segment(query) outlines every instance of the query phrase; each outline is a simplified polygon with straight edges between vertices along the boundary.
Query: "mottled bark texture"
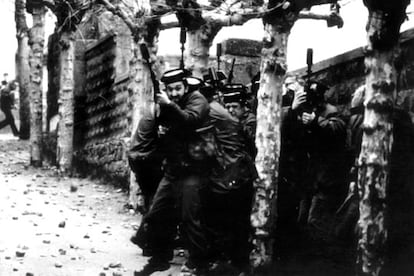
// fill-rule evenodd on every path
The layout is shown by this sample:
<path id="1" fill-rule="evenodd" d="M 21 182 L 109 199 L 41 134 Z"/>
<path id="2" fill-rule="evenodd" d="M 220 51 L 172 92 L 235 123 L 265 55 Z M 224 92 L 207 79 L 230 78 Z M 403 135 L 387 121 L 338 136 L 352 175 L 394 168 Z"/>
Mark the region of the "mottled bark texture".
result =
<path id="1" fill-rule="evenodd" d="M 194 76 L 201 77 L 208 72 L 209 64 L 209 51 L 213 41 L 215 37 L 222 27 L 221 25 L 213 22 L 207 22 L 195 30 L 188 30 L 188 46 L 187 57 L 185 67 L 192 71 Z"/>
<path id="2" fill-rule="evenodd" d="M 150 109 L 154 110 L 154 99 L 153 88 L 148 67 L 142 58 L 138 43 L 134 43 L 133 48 L 133 58 L 130 63 L 130 82 L 128 88 L 129 92 L 130 108 L 132 111 L 131 136 L 133 135 L 138 125 L 138 123 L 145 111 Z M 142 209 L 144 202 L 141 196 L 141 192 L 133 174 L 131 171 L 131 175 L 129 191 L 129 205 L 136 209 Z M 158 31 L 156 31 L 152 37 L 148 37 L 146 42 L 150 53 L 151 59 L 154 64 L 153 68 L 156 72 L 156 57 L 158 37 Z M 140 42 L 144 42 L 143 38 Z"/>
<path id="3" fill-rule="evenodd" d="M 29 87 L 30 79 L 29 54 L 30 50 L 29 45 L 29 30 L 26 21 L 25 8 L 26 4 L 26 0 L 15 0 L 15 12 L 16 34 L 18 44 L 16 65 L 17 73 L 16 79 L 19 84 L 19 100 L 20 104 L 19 108 L 20 128 L 20 139 L 25 140 L 29 139 L 30 135 L 30 108 Z"/>
<path id="4" fill-rule="evenodd" d="M 256 144 L 258 152 L 256 159 L 256 165 L 259 174 L 259 178 L 255 183 L 255 196 L 251 218 L 252 224 L 255 230 L 253 239 L 255 247 L 251 255 L 254 266 L 261 266 L 270 262 L 272 256 L 273 240 L 271 236 L 275 222 L 276 210 L 275 210 L 277 195 L 277 184 L 280 149 L 281 104 L 283 79 L 287 70 L 286 55 L 288 38 L 291 28 L 296 19 L 296 14 L 288 11 L 283 11 L 276 17 L 264 18 L 265 26 L 264 24 L 265 33 L 262 54 L 260 88 L 258 92 L 257 126 L 256 135 Z"/>
<path id="5" fill-rule="evenodd" d="M 30 122 L 30 154 L 31 164 L 34 166 L 42 166 L 42 151 L 41 147 L 42 141 L 42 116 L 43 112 L 42 107 L 42 89 L 44 49 L 45 23 L 45 17 L 46 9 L 41 6 L 36 6 L 31 10 L 33 19 L 33 25 L 30 31 L 30 38 L 29 42 L 30 48 L 29 62 L 30 68 L 30 115 L 31 113 Z"/>
<path id="6" fill-rule="evenodd" d="M 138 123 L 145 111 L 150 109 L 154 110 L 154 92 L 149 69 L 147 64 L 143 59 L 138 45 L 145 42 L 148 48 L 153 66 L 152 67 L 155 72 L 157 72 L 157 57 L 159 29 L 159 21 L 155 20 L 146 24 L 142 18 L 134 21 L 136 25 L 130 29 L 134 38 L 133 49 L 133 57 L 130 63 L 130 82 L 128 87 L 130 104 L 130 109 L 132 110 L 131 133 L 131 138 L 134 133 L 138 125 Z M 131 170 L 129 193 L 129 205 L 135 209 L 140 209 L 144 208 L 144 201 L 142 197 L 140 189 L 134 175 Z M 151 9 L 149 1 L 141 1 L 139 7 L 142 15 L 150 15 Z"/>
<path id="7" fill-rule="evenodd" d="M 74 122 L 74 62 L 75 58 L 74 37 L 74 33 L 68 30 L 61 33 L 59 44 L 60 44 L 60 80 L 58 108 L 59 121 L 57 135 L 57 153 L 56 157 L 59 168 L 62 172 L 67 172 L 71 169 L 73 156 L 73 144 Z"/>
<path id="8" fill-rule="evenodd" d="M 366 51 L 365 63 L 367 73 L 366 80 L 365 109 L 363 127 L 364 132 L 359 160 L 359 173 L 358 180 L 360 217 L 358 222 L 359 230 L 358 253 L 358 271 L 360 275 L 381 275 L 386 259 L 388 228 L 387 186 L 389 182 L 390 156 L 393 142 L 393 127 L 392 116 L 396 92 L 397 71 L 394 63 L 399 52 L 398 42 L 400 26 L 405 17 L 405 8 L 409 1 L 363 1 L 369 10 L 369 16 L 367 26 L 368 45 Z"/>

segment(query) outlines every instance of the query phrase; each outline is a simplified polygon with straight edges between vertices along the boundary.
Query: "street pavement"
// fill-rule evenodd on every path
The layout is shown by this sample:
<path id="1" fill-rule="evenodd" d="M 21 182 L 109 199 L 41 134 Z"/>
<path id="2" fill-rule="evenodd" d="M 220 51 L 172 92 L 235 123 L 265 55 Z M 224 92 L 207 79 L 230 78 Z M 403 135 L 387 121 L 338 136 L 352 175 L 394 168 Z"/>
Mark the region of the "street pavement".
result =
<path id="1" fill-rule="evenodd" d="M 54 167 L 32 168 L 29 164 L 29 142 L 16 139 L 10 134 L 1 133 L 0 138 L 0 276 L 15 275 L 75 276 L 112 275 L 133 275 L 134 270 L 139 270 L 146 262 L 147 258 L 142 256 L 142 251 L 128 240 L 133 233 L 139 224 L 141 216 L 123 207 L 127 201 L 127 193 L 116 186 L 106 183 L 100 183 L 91 179 L 62 177 Z M 177 275 L 182 260 L 176 258 L 171 269 L 161 273 L 155 273 L 152 275 Z"/>

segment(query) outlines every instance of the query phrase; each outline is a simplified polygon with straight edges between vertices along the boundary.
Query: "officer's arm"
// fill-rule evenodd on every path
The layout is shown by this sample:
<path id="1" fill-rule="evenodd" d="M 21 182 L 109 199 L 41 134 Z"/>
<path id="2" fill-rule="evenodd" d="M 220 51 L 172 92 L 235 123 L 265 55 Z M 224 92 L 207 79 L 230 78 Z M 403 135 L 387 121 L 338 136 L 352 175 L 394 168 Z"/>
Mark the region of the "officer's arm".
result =
<path id="1" fill-rule="evenodd" d="M 175 124 L 182 126 L 191 127 L 198 127 L 203 121 L 207 116 L 209 112 L 209 105 L 207 101 L 204 97 L 200 95 L 196 95 L 193 93 L 190 97 L 187 104 L 182 108 L 175 103 L 171 101 L 169 104 L 164 106 L 165 112 L 169 118 L 169 120 Z"/>
<path id="2" fill-rule="evenodd" d="M 346 125 L 344 121 L 340 118 L 336 116 L 331 116 L 327 118 L 320 116 L 316 116 L 314 123 L 315 121 L 314 127 L 318 130 L 322 132 L 323 134 L 331 136 L 341 135 L 345 133 L 346 131 Z"/>
<path id="3" fill-rule="evenodd" d="M 245 125 L 243 126 L 245 134 L 250 138 L 248 139 L 255 139 L 257 123 L 255 118 L 253 117 L 255 116 L 249 116 L 249 118 L 247 120 Z"/>

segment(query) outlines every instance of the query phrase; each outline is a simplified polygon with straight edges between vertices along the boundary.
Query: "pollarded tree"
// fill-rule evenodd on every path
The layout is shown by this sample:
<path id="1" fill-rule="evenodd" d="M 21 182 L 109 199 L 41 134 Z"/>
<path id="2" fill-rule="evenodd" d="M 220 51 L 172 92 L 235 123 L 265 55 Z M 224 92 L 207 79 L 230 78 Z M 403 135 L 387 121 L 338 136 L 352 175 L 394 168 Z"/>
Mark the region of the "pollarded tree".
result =
<path id="1" fill-rule="evenodd" d="M 287 71 L 286 57 L 288 40 L 290 31 L 296 20 L 302 17 L 328 20 L 328 25 L 335 25 L 342 26 L 342 21 L 338 15 L 324 17 L 316 16 L 308 12 L 301 13 L 302 9 L 311 7 L 315 5 L 330 3 L 336 3 L 336 1 L 320 1 L 316 0 L 300 1 L 271 0 L 265 3 L 268 11 L 263 18 L 264 26 L 264 33 L 261 65 L 260 70 L 261 76 L 258 97 L 256 143 L 258 151 L 256 161 L 259 177 L 255 184 L 255 195 L 251 220 L 255 231 L 253 239 L 255 246 L 252 256 L 254 266 L 260 266 L 270 263 L 273 253 L 273 241 L 271 234 L 274 230 L 276 218 L 276 211 L 277 189 L 280 149 L 281 133 L 280 135 L 281 117 L 282 83 Z"/>
<path id="2" fill-rule="evenodd" d="M 45 35 L 45 19 L 46 9 L 41 0 L 32 0 L 27 2 L 27 11 L 32 14 L 33 20 L 33 25 L 30 31 L 29 45 L 30 45 L 29 63 L 30 69 L 30 82 L 29 86 L 30 102 L 30 162 L 33 166 L 42 166 L 42 120 L 43 108 L 42 101 L 43 89 L 42 85 L 43 73 L 43 58 Z"/>
<path id="3" fill-rule="evenodd" d="M 18 44 L 16 65 L 17 71 L 17 80 L 19 84 L 19 100 L 20 104 L 19 108 L 20 126 L 20 139 L 29 139 L 30 135 L 30 110 L 29 87 L 30 80 L 29 75 L 30 70 L 29 63 L 29 29 L 26 22 L 26 0 L 15 0 L 15 11 L 16 33 Z"/>
<path id="4" fill-rule="evenodd" d="M 359 271 L 360 275 L 381 275 L 386 262 L 389 234 L 389 197 L 388 190 L 393 187 L 388 187 L 390 176 L 390 159 L 393 146 L 393 110 L 396 97 L 396 89 L 397 73 L 395 62 L 399 52 L 399 37 L 400 27 L 406 16 L 405 10 L 410 0 L 389 1 L 383 0 L 379 1 L 363 0 L 369 11 L 369 16 L 367 26 L 367 45 L 365 57 L 366 74 L 365 111 L 363 129 L 364 133 L 359 161 L 359 174 L 358 181 L 360 204 L 358 255 Z"/>

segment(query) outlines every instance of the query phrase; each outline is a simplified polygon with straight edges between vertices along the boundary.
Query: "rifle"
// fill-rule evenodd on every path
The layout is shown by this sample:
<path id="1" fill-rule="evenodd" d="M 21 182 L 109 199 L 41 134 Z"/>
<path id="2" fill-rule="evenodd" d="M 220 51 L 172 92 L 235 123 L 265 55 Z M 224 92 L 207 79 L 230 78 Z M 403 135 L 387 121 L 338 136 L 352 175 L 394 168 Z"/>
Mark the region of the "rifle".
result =
<path id="1" fill-rule="evenodd" d="M 212 85 L 214 88 L 214 89 L 218 90 L 220 87 L 220 82 L 218 78 L 216 70 L 214 68 L 210 68 L 208 69 L 210 78 L 212 83 Z"/>
<path id="2" fill-rule="evenodd" d="M 185 27 L 181 27 L 180 32 L 180 37 L 181 49 L 181 53 L 180 68 L 183 69 L 184 69 L 184 52 L 185 48 L 184 46 L 186 42 L 186 31 Z"/>
<path id="3" fill-rule="evenodd" d="M 152 68 L 150 60 L 150 55 L 147 47 L 145 43 L 141 43 L 143 44 L 140 44 L 140 49 L 142 57 L 145 61 L 147 65 L 150 72 L 151 80 L 153 85 L 154 95 L 154 103 L 156 103 L 156 98 L 158 93 L 160 93 L 159 83 L 153 70 L 152 69 Z"/>
<path id="4" fill-rule="evenodd" d="M 231 84 L 234 77 L 233 71 L 234 71 L 235 60 L 237 59 L 233 58 L 231 68 L 229 72 L 229 75 L 227 80 L 227 84 Z"/>
<path id="5" fill-rule="evenodd" d="M 310 88 L 311 88 L 311 78 L 313 62 L 313 49 L 308 47 L 307 51 L 306 64 L 307 62 L 306 82 L 305 86 L 306 98 L 305 110 L 310 111 L 313 109 L 315 100 L 314 102 L 314 96 Z"/>
<path id="6" fill-rule="evenodd" d="M 307 65 L 307 74 L 306 81 L 308 85 L 310 82 L 310 77 L 312 73 L 313 59 L 313 50 L 312 48 L 308 48 L 307 51 L 307 57 L 306 61 Z"/>
<path id="7" fill-rule="evenodd" d="M 222 47 L 221 43 L 219 43 L 216 45 L 217 49 L 216 47 L 217 63 L 217 69 L 219 72 L 220 68 L 220 64 L 221 60 L 220 59 L 222 52 Z"/>

